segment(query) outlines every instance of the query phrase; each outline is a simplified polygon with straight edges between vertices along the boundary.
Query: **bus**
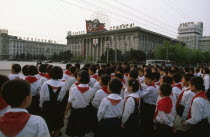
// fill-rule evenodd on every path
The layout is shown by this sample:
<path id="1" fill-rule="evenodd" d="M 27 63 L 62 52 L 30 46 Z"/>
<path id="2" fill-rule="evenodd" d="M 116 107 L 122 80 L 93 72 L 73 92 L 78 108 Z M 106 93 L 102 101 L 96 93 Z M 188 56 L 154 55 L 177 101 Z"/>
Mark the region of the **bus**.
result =
<path id="1" fill-rule="evenodd" d="M 168 66 L 172 66 L 172 62 L 168 60 L 146 60 L 146 65 L 150 65 L 148 64 L 153 65 L 163 66 L 162 65 Z"/>

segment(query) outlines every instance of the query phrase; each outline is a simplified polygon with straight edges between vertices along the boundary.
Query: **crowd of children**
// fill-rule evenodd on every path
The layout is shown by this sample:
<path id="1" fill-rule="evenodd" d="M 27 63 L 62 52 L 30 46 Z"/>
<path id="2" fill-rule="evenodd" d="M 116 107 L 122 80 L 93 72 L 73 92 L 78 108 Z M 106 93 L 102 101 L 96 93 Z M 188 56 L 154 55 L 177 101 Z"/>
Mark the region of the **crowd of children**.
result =
<path id="1" fill-rule="evenodd" d="M 182 68 L 174 67 L 135 65 L 131 66 L 128 64 L 108 64 L 104 65 L 94 64 L 85 64 L 81 69 L 78 63 L 74 65 L 67 63 L 64 73 L 61 67 L 46 64 L 42 64 L 38 67 L 31 65 L 26 65 L 22 67 L 18 64 L 13 64 L 11 68 L 11 73 L 8 77 L 0 74 L 0 137 L 49 137 L 57 137 L 61 136 L 61 129 L 65 124 L 64 120 L 67 119 L 67 122 L 65 134 L 70 137 L 82 137 L 91 132 L 95 137 L 167 137 L 171 136 L 178 137 L 208 137 L 210 134 L 210 126 L 209 122 L 210 112 L 210 88 L 209 68 L 198 68 L 188 67 Z"/>

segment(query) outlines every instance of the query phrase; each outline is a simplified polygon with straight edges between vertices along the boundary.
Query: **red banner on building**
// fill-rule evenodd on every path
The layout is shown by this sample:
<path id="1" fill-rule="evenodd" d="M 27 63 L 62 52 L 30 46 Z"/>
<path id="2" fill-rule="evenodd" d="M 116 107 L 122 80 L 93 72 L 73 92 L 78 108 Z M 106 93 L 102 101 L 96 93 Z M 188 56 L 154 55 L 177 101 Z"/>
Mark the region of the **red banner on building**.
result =
<path id="1" fill-rule="evenodd" d="M 97 32 L 106 31 L 105 27 L 105 23 L 99 23 L 101 22 L 97 19 L 93 20 L 94 21 L 90 20 L 86 20 L 86 29 L 87 33 L 92 33 Z"/>

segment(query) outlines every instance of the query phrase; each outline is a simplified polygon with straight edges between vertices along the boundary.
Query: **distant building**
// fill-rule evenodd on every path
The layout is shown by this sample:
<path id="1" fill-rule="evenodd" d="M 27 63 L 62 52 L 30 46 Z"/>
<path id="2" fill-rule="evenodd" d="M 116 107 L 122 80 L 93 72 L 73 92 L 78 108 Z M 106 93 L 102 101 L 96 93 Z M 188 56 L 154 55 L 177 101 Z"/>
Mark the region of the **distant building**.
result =
<path id="1" fill-rule="evenodd" d="M 1 31 L 0 29 L 0 59 L 13 59 L 18 55 L 24 54 L 26 57 L 28 53 L 29 54 L 32 56 L 35 56 L 39 58 L 39 57 L 43 55 L 48 58 L 49 58 L 55 53 L 57 54 L 62 51 L 66 51 L 66 45 L 64 44 L 59 44 L 54 41 L 50 40 L 35 39 L 31 38 L 32 39 L 27 38 L 23 38 L 15 36 L 8 35 L 8 31 Z"/>
<path id="2" fill-rule="evenodd" d="M 210 36 L 204 36 L 203 38 L 203 22 L 193 23 L 195 22 L 189 22 L 185 23 L 181 23 L 178 29 L 178 34 L 179 34 L 177 39 L 187 44 L 188 47 L 192 49 L 198 49 L 202 51 L 210 51 Z"/>
<path id="3" fill-rule="evenodd" d="M 101 56 L 105 53 L 106 49 L 106 47 L 111 46 L 112 49 L 118 49 L 122 51 L 122 53 L 126 53 L 125 52 L 130 50 L 131 49 L 144 51 L 147 54 L 153 52 L 156 46 L 162 45 L 164 41 L 169 41 L 174 43 L 178 43 L 179 41 L 175 39 L 169 37 L 155 32 L 150 31 L 140 27 L 135 27 L 134 24 L 125 24 L 118 26 L 110 27 L 110 30 L 107 30 L 103 29 L 104 25 L 104 24 L 99 22 L 97 19 L 93 21 L 88 20 L 87 22 L 86 20 L 86 28 L 87 34 L 83 31 L 78 32 L 74 32 L 74 33 L 70 31 L 68 32 L 67 41 L 67 49 L 72 51 L 75 57 L 76 56 L 84 56 L 87 58 L 86 59 L 90 56 L 94 57 L 94 61 L 99 61 Z"/>

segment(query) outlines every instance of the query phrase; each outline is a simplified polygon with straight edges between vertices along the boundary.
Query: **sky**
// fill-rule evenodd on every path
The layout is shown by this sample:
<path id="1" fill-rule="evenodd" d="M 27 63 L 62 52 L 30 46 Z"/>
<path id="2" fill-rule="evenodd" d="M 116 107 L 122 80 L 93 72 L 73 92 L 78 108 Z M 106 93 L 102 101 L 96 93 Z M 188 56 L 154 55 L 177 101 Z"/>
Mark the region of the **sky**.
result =
<path id="1" fill-rule="evenodd" d="M 77 32 L 86 30 L 85 20 L 94 19 L 96 13 L 100 13 L 106 17 L 110 26 L 133 23 L 137 26 L 175 38 L 177 37 L 177 29 L 180 23 L 191 22 L 204 22 L 204 36 L 210 36 L 210 0 L 0 0 L 0 29 L 7 29 L 10 35 L 33 38 L 53 40 L 59 43 L 66 43 L 67 31 Z"/>

